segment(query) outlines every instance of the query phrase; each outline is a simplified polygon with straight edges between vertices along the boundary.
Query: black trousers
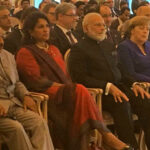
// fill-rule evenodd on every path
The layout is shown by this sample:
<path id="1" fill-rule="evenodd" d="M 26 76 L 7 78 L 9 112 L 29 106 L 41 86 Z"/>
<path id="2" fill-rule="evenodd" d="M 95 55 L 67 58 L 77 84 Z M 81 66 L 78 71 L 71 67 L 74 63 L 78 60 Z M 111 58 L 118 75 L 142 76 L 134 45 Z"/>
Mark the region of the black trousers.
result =
<path id="1" fill-rule="evenodd" d="M 145 133 L 145 141 L 149 150 L 150 150 L 150 99 L 145 98 L 144 100 L 140 97 L 142 96 L 135 97 L 135 96 L 132 90 L 124 85 L 119 85 L 118 88 L 126 94 L 129 99 L 129 102 L 123 101 L 123 103 L 116 103 L 113 97 L 114 96 L 108 95 L 109 96 L 103 95 L 102 100 L 103 110 L 110 112 L 114 120 L 115 126 L 116 131 L 119 138 L 121 140 L 126 143 L 131 145 L 132 146 L 136 149 L 138 148 L 137 142 L 134 133 L 134 128 L 133 124 L 132 113 L 134 113 L 138 116 L 141 126 Z"/>

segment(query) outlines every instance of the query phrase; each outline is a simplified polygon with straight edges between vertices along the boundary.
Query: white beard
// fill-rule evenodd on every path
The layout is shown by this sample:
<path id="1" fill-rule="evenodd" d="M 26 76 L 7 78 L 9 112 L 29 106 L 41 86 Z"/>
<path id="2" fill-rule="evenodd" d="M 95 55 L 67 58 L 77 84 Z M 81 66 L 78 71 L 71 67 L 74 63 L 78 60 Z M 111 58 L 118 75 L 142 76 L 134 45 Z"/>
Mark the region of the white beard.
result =
<path id="1" fill-rule="evenodd" d="M 106 37 L 106 32 L 105 32 L 100 35 L 96 34 L 92 32 L 90 33 L 86 33 L 89 37 L 97 41 L 103 41 Z"/>

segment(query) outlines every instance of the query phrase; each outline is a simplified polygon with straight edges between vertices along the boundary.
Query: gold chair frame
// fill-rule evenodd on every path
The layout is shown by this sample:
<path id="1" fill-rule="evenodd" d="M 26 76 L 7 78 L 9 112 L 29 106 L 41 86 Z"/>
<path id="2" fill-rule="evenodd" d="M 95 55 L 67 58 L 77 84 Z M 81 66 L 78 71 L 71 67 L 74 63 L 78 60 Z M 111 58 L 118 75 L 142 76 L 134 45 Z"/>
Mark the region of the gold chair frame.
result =
<path id="1" fill-rule="evenodd" d="M 40 93 L 32 92 L 30 92 L 30 96 L 35 100 L 37 106 L 38 114 L 41 116 L 47 121 L 47 104 L 49 97 L 48 95 Z M 0 135 L 0 150 L 2 149 L 1 146 L 4 142 L 5 143 L 2 137 Z"/>

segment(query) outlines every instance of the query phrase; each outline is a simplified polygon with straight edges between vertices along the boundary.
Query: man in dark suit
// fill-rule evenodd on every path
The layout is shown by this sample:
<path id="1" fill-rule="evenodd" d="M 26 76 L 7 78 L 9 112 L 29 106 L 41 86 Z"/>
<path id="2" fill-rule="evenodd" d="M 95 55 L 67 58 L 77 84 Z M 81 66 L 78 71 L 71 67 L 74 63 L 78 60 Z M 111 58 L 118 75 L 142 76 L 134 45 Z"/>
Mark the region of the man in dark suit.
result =
<path id="1" fill-rule="evenodd" d="M 104 90 L 103 99 L 102 97 L 103 109 L 104 109 L 110 112 L 114 120 L 115 125 L 117 133 L 119 138 L 126 143 L 128 143 L 136 149 L 138 148 L 136 138 L 135 140 L 133 122 L 131 112 L 133 112 L 137 114 L 142 127 L 145 132 L 145 139 L 148 149 L 150 149 L 150 105 L 150 95 L 146 92 L 138 85 L 134 79 L 133 79 L 127 74 L 122 75 L 120 71 L 117 66 L 116 57 L 113 52 L 113 44 L 105 39 L 105 32 L 106 34 L 103 18 L 99 14 L 95 13 L 89 13 L 84 17 L 83 24 L 83 29 L 85 34 L 86 34 L 85 38 L 81 40 L 76 44 L 72 47 L 69 59 L 69 69 L 73 82 L 77 82 L 91 88 L 101 88 Z"/>
<path id="2" fill-rule="evenodd" d="M 76 7 L 73 4 L 69 3 L 62 3 L 57 6 L 55 12 L 57 23 L 51 30 L 51 43 L 55 45 L 60 51 L 62 54 L 63 55 L 64 55 L 66 51 L 70 48 L 71 48 L 71 46 L 77 42 L 77 40 L 74 35 L 73 36 L 72 30 L 75 26 L 77 19 L 76 11 Z"/>
<path id="3" fill-rule="evenodd" d="M 107 36 L 106 38 L 110 41 L 116 46 L 119 44 L 121 37 L 120 39 L 120 35 L 119 32 L 115 30 L 110 28 L 113 18 L 112 17 L 112 12 L 110 8 L 108 6 L 102 5 L 101 7 L 100 5 L 99 12 L 103 18 L 106 26 L 107 32 L 106 31 Z"/>
<path id="4" fill-rule="evenodd" d="M 111 9 L 112 15 L 112 17 L 118 17 L 119 12 L 119 8 L 118 10 L 114 5 L 114 0 L 101 0 L 101 4 L 107 6 Z"/>
<path id="5" fill-rule="evenodd" d="M 21 10 L 15 14 L 13 16 L 19 19 L 20 20 L 23 12 L 24 10 L 30 7 L 30 0 L 21 0 L 21 4 L 22 10 Z"/>
<path id="6" fill-rule="evenodd" d="M 120 31 L 120 29 L 124 22 L 128 20 L 130 17 L 130 9 L 127 7 L 123 7 L 121 10 L 118 18 L 112 21 L 110 28 L 117 31 Z"/>
<path id="7" fill-rule="evenodd" d="M 4 6 L 0 5 L 0 34 L 3 35 L 4 39 L 6 37 L 9 32 L 11 32 L 11 26 L 12 28 L 10 13 L 8 9 Z"/>
<path id="8" fill-rule="evenodd" d="M 23 35 L 24 35 L 23 30 L 22 31 L 24 21 L 28 16 L 29 15 L 35 11 L 37 11 L 39 10 L 34 7 L 30 7 L 26 9 L 23 13 L 20 20 L 20 24 L 14 27 L 13 31 L 7 35 L 5 39 L 4 40 L 4 49 L 15 55 L 16 55 L 19 49 L 21 48 Z"/>

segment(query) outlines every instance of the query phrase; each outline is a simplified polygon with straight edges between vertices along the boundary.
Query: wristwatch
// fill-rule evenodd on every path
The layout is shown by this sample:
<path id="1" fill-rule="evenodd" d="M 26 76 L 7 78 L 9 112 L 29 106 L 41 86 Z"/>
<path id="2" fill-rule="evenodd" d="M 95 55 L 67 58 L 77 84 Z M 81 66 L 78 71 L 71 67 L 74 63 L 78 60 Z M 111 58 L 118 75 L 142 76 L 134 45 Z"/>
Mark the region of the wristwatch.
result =
<path id="1" fill-rule="evenodd" d="M 128 145 L 126 146 L 121 150 L 133 150 L 135 149 Z"/>

